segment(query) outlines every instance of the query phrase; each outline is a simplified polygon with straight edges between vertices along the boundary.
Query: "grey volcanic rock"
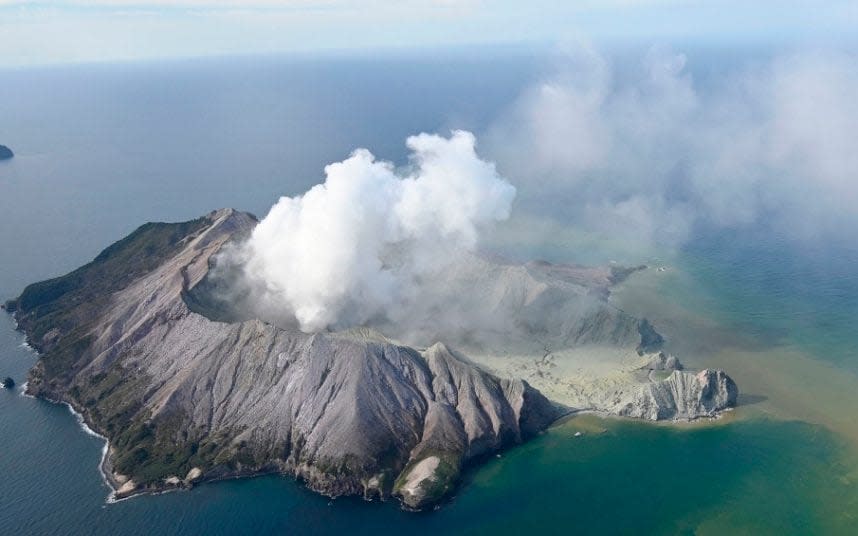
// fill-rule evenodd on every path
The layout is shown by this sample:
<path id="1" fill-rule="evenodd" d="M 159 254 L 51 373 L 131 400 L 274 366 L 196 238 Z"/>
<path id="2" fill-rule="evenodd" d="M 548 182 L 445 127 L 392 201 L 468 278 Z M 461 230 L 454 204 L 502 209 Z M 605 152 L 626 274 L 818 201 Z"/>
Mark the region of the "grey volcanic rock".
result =
<path id="1" fill-rule="evenodd" d="M 461 468 L 470 460 L 520 442 L 543 429 L 564 412 L 522 380 L 498 379 L 439 343 L 422 352 L 393 342 L 370 330 L 308 334 L 252 319 L 233 323 L 217 322 L 191 310 L 185 300 L 208 272 L 213 256 L 235 235 L 248 232 L 257 222 L 249 215 L 225 209 L 186 224 L 149 224 L 104 252 L 94 262 L 62 278 L 34 285 L 9 304 L 31 343 L 43 354 L 30 376 L 29 393 L 69 403 L 82 413 L 90 425 L 111 440 L 106 469 L 119 495 L 186 485 L 193 481 L 270 472 L 296 475 L 314 490 L 330 495 L 399 496 L 408 507 L 419 508 L 442 499 L 455 485 Z M 149 265 L 140 267 L 141 251 Z"/>
<path id="2" fill-rule="evenodd" d="M 506 445 L 518 443 L 548 426 L 559 414 L 543 396 L 522 380 L 498 379 L 482 371 L 463 357 L 456 355 L 439 342 L 422 353 L 430 371 L 432 396 L 428 399 L 421 439 L 411 451 L 408 465 L 396 481 L 395 492 L 408 507 L 419 508 L 436 501 L 449 491 L 463 463 L 475 457 L 495 452 Z M 430 461 L 431 469 L 427 469 L 426 459 Z"/>
<path id="3" fill-rule="evenodd" d="M 720 370 L 705 369 L 697 373 L 674 371 L 667 379 L 643 385 L 626 399 L 618 401 L 613 411 L 618 415 L 651 420 L 674 419 L 690 419 L 715 416 L 721 410 L 735 406 L 738 395 L 738 389 L 735 383 L 727 374 Z"/>
<path id="4" fill-rule="evenodd" d="M 647 319 L 643 319 L 638 325 L 638 331 L 640 335 L 640 342 L 637 349 L 639 354 L 643 354 L 660 350 L 664 342 L 663 337 L 658 333 Z"/>
<path id="5" fill-rule="evenodd" d="M 10 159 L 14 157 L 14 154 L 11 149 L 3 145 L 0 145 L 0 160 L 5 160 Z"/>
<path id="6" fill-rule="evenodd" d="M 653 355 L 646 365 L 642 368 L 649 370 L 682 370 L 683 366 L 675 356 L 662 352 Z"/>

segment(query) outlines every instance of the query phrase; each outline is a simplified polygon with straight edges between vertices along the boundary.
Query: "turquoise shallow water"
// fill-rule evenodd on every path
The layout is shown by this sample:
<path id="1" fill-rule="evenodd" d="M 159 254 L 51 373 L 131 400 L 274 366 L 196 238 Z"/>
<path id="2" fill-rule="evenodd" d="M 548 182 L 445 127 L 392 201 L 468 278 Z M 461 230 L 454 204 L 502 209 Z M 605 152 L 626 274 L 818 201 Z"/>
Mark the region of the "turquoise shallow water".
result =
<path id="1" fill-rule="evenodd" d="M 519 534 L 530 529 L 546 533 L 720 533 L 728 529 L 757 534 L 795 534 L 848 533 L 858 526 L 858 498 L 852 480 L 858 475 L 841 440 L 824 428 L 803 423 L 756 419 L 705 426 L 674 427 L 582 416 L 561 423 L 528 444 L 518 447 L 470 472 L 455 498 L 437 511 L 415 514 L 401 511 L 393 502 L 382 503 L 340 498 L 333 501 L 310 492 L 291 479 L 273 476 L 205 484 L 191 491 L 140 497 L 114 504 L 104 503 L 108 490 L 97 471 L 103 441 L 84 432 L 66 407 L 0 391 L 0 475 L 0 524 L 13 534 L 49 534 L 254 533 L 376 533 L 389 531 L 419 533 Z M 0 328 L 0 367 L 20 377 L 35 358 L 5 317 Z"/>
<path id="2" fill-rule="evenodd" d="M 103 502 L 108 491 L 96 471 L 103 442 L 84 433 L 65 407 L 4 392 L 0 394 L 0 426 L 2 437 L 0 524 L 12 534 L 34 534 L 269 533 L 370 533 L 389 532 L 429 533 L 518 534 L 532 529 L 547 533 L 719 533 L 730 528 L 758 534 L 793 534 L 846 533 L 855 526 L 858 503 L 838 439 L 822 428 L 796 422 L 753 420 L 707 427 L 675 428 L 584 416 L 562 423 L 528 444 L 512 450 L 471 472 L 454 499 L 437 511 L 417 514 L 400 511 L 394 503 L 368 503 L 355 499 L 328 500 L 306 490 L 293 480 L 274 476 L 206 484 L 191 491 L 140 497 L 110 505 Z M 25 349 L 4 347 L 0 366 L 21 365 L 33 361 Z M 15 337 L 5 325 L 1 330 L 4 344 Z"/>
<path id="3" fill-rule="evenodd" d="M 1 74 L 0 100 L 13 105 L 0 108 L 0 140 L 18 150 L 18 160 L 0 169 L 0 209 L 7 222 L 0 229 L 0 299 L 16 294 L 24 284 L 72 270 L 146 219 L 183 220 L 223 205 L 263 212 L 279 194 L 298 192 L 315 181 L 322 166 L 358 145 L 368 145 L 385 157 L 398 158 L 405 134 L 454 126 L 478 129 L 518 92 L 534 69 L 516 60 L 454 65 L 427 59 L 419 70 L 412 62 L 314 65 L 267 62 L 260 66 L 147 66 Z M 764 418 L 752 411 L 735 420 L 712 426 L 676 428 L 589 417 L 576 418 L 472 471 L 454 499 L 436 512 L 404 513 L 394 504 L 319 497 L 288 478 L 266 477 L 203 485 L 194 490 L 106 504 L 107 489 L 96 470 L 103 442 L 84 433 L 66 408 L 0 390 L 0 527 L 10 534 L 166 534 L 433 532 L 515 534 L 533 530 L 548 533 L 647 533 L 850 534 L 858 532 L 855 449 L 833 431 L 814 424 Z M 710 235 L 685 251 L 680 264 L 690 277 L 663 292 L 667 300 L 694 304 L 695 310 L 744 335 L 758 347 L 798 343 L 812 356 L 851 371 L 858 368 L 850 320 L 857 315 L 858 285 L 851 269 L 858 257 L 833 243 L 810 253 L 776 241 Z M 0 373 L 22 381 L 37 357 L 24 348 L 7 315 L 0 316 Z M 551 235 L 552 254 L 564 260 L 594 260 L 560 243 Z M 415 88 L 432 88 L 439 97 L 413 107 Z M 59 99 L 49 90 L 61 82 L 66 90 Z"/>

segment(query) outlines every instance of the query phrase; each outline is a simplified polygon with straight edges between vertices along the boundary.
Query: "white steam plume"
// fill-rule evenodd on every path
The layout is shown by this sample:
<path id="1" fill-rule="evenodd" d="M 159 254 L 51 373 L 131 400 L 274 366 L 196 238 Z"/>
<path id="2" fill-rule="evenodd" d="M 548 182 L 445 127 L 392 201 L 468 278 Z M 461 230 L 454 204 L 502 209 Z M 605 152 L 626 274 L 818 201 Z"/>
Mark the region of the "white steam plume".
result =
<path id="1" fill-rule="evenodd" d="M 492 163 L 481 160 L 475 151 L 475 138 L 470 132 L 456 131 L 448 138 L 426 134 L 409 137 L 406 143 L 412 152 L 408 169 L 399 172 L 390 162 L 377 161 L 367 149 L 357 149 L 348 159 L 325 167 L 325 182 L 296 197 L 282 197 L 255 229 L 241 251 L 246 277 L 262 289 L 264 301 L 288 307 L 304 331 L 316 331 L 330 326 L 362 324 L 418 299 L 419 282 L 438 277 L 458 251 L 475 249 L 482 229 L 508 217 L 517 190 L 499 175 Z"/>

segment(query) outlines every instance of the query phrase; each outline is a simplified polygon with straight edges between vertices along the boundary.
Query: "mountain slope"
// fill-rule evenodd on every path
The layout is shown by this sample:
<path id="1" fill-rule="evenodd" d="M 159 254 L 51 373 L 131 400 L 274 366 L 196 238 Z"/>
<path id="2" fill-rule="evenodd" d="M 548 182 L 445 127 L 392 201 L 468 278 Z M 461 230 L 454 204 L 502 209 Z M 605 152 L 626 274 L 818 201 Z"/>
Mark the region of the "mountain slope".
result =
<path id="1" fill-rule="evenodd" d="M 637 385 L 623 381 L 608 389 L 599 384 L 573 408 L 556 405 L 513 373 L 500 378 L 441 342 L 418 348 L 390 340 L 383 333 L 407 340 L 455 340 L 487 351 L 519 347 L 527 350 L 601 344 L 630 347 L 635 355 L 657 349 L 663 340 L 649 324 L 607 304 L 608 288 L 629 271 L 542 263 L 504 264 L 469 255 L 459 261 L 433 307 L 420 310 L 404 329 L 388 319 L 375 326 L 306 334 L 287 319 L 268 317 L 235 297 L 229 278 L 215 277 L 218 253 L 229 243 L 246 237 L 258 222 L 253 216 L 226 208 L 187 223 L 148 223 L 102 252 L 94 261 L 62 277 L 28 286 L 18 298 L 5 304 L 41 357 L 29 376 L 28 393 L 72 405 L 110 444 L 102 468 L 119 496 L 191 485 L 196 481 L 273 472 L 297 476 L 313 489 L 329 495 L 396 496 L 408 507 L 420 509 L 450 494 L 464 466 L 486 455 L 526 440 L 572 409 L 595 409 L 645 419 L 688 418 L 712 415 L 736 402 L 736 385 L 721 371 L 675 372 L 668 378 Z M 537 366 L 554 366 L 548 349 Z M 461 323 L 462 318 L 474 319 L 475 327 Z"/>
<path id="2" fill-rule="evenodd" d="M 111 441 L 106 470 L 120 495 L 186 484 L 193 480 L 275 471 L 296 475 L 314 489 L 328 494 L 399 495 L 406 505 L 418 508 L 439 500 L 454 486 L 461 467 L 474 457 L 520 442 L 550 424 L 563 412 L 521 380 L 498 379 L 437 344 L 424 352 L 386 341 L 382 335 L 355 332 L 306 334 L 253 319 L 234 323 L 215 322 L 190 310 L 183 297 L 207 274 L 211 257 L 235 235 L 249 231 L 256 222 L 251 216 L 226 209 L 184 224 L 148 224 L 102 253 L 94 262 L 64 277 L 28 287 L 17 300 L 7 303 L 33 346 L 43 354 L 27 385 L 31 394 L 69 403 Z M 425 458 L 442 460 L 431 470 L 415 477 L 411 469 Z"/>

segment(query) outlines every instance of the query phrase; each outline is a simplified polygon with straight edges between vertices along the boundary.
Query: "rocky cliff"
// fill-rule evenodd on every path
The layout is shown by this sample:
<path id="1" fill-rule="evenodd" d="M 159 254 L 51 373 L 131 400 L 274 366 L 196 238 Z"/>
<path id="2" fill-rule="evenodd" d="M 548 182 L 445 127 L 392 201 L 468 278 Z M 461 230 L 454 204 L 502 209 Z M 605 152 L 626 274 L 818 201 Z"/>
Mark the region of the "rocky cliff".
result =
<path id="1" fill-rule="evenodd" d="M 696 373 L 675 370 L 664 380 L 646 384 L 626 398 L 616 403 L 610 411 L 618 415 L 651 420 L 676 419 L 690 419 L 715 416 L 718 411 L 737 405 L 738 389 L 734 381 L 722 371 L 706 369 Z"/>

